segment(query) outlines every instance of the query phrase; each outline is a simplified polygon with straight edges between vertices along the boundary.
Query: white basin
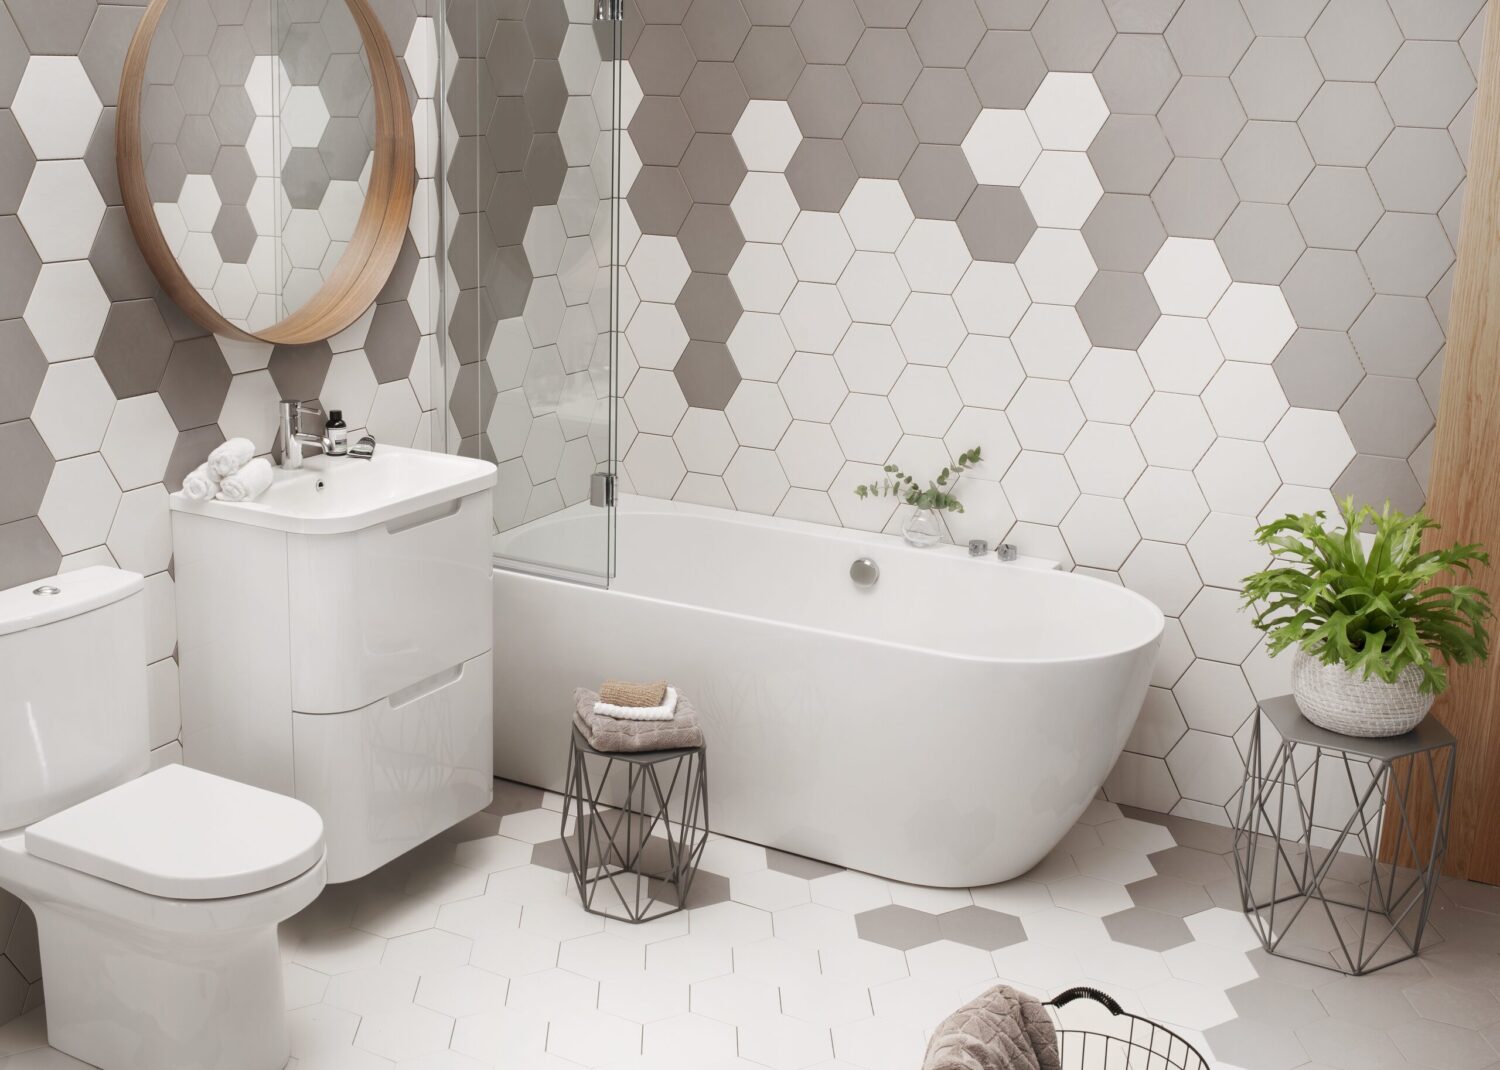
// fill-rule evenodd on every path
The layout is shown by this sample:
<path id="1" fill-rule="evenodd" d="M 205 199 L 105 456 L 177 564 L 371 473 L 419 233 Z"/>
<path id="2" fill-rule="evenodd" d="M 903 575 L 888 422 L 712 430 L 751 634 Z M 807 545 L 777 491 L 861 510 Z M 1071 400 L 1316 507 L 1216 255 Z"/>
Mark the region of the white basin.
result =
<path id="1" fill-rule="evenodd" d="M 370 460 L 310 455 L 299 470 L 276 469 L 273 485 L 256 500 L 247 502 L 195 501 L 178 492 L 170 496 L 171 509 L 253 526 L 303 534 L 335 534 L 356 531 L 392 521 L 496 485 L 497 467 L 488 461 L 380 444 Z"/>

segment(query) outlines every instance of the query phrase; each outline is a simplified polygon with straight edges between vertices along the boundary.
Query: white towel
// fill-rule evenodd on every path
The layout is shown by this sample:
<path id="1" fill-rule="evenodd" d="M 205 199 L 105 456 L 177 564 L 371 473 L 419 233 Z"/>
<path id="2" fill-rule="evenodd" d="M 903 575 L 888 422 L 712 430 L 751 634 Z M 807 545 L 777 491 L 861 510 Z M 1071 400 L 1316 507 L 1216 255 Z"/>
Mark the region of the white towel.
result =
<path id="1" fill-rule="evenodd" d="M 219 499 L 236 502 L 255 500 L 273 483 L 274 473 L 271 464 L 265 457 L 253 459 L 242 468 L 222 481 L 218 495 Z"/>
<path id="2" fill-rule="evenodd" d="M 600 702 L 594 703 L 594 714 L 624 720 L 655 721 L 672 720 L 675 715 L 677 696 L 675 689 L 669 686 L 663 704 L 656 707 L 626 707 Z"/>
<path id="3" fill-rule="evenodd" d="M 183 493 L 189 498 L 196 501 L 208 500 L 216 496 L 220 488 L 220 483 L 209 471 L 207 463 L 201 464 L 184 478 L 182 488 Z"/>
<path id="4" fill-rule="evenodd" d="M 209 470 L 215 478 L 221 481 L 237 472 L 252 460 L 256 452 L 253 442 L 246 438 L 236 437 L 228 440 L 217 447 L 209 454 L 207 462 Z"/>

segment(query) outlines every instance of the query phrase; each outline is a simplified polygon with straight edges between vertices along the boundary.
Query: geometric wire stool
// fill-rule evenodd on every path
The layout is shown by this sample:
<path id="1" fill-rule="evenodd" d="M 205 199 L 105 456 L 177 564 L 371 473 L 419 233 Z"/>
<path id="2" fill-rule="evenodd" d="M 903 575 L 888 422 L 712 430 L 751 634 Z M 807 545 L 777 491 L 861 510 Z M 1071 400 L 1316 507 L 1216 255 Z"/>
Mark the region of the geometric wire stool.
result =
<path id="1" fill-rule="evenodd" d="M 1358 976 L 1418 955 L 1421 948 L 1446 846 L 1457 741 L 1435 718 L 1428 717 L 1415 730 L 1397 737 L 1361 738 L 1330 732 L 1307 721 L 1290 695 L 1263 702 L 1252 729 L 1234 834 L 1235 862 L 1242 906 L 1266 952 Z M 1436 816 L 1431 838 L 1418 844 L 1409 819 L 1413 806 L 1429 798 Z M 1262 752 L 1262 734 L 1268 721 L 1281 740 L 1267 759 Z M 1315 829 L 1315 819 L 1328 819 L 1331 793 L 1338 827 Z M 1395 845 L 1394 857 L 1383 862 L 1379 856 L 1383 831 L 1385 843 Z"/>
<path id="2" fill-rule="evenodd" d="M 628 753 L 598 752 L 574 726 L 570 748 L 562 822 L 564 845 L 584 908 L 594 914 L 635 924 L 683 910 L 708 837 L 706 747 Z M 567 832 L 570 816 L 576 818 L 572 835 Z"/>

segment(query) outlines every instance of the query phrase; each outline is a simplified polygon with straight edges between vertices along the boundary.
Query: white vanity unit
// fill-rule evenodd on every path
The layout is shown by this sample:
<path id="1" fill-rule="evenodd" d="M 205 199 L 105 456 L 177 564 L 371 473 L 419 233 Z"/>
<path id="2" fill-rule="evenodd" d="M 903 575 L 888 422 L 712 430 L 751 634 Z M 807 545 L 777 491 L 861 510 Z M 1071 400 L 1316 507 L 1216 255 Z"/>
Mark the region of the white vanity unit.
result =
<path id="1" fill-rule="evenodd" d="M 277 470 L 273 486 L 255 502 L 195 501 L 172 495 L 183 745 L 186 764 L 301 799 L 320 811 L 326 831 L 329 882 L 360 877 L 489 804 L 492 791 L 492 648 L 491 499 L 497 469 L 481 460 L 381 445 L 371 460 L 312 457 L 297 471 Z"/>

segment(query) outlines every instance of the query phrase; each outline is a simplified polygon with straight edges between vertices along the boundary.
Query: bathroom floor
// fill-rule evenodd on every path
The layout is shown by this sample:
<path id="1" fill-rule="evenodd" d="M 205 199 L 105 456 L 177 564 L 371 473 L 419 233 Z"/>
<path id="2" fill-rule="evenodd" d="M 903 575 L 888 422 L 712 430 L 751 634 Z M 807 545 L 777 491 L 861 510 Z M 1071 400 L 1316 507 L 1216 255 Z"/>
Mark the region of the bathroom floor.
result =
<path id="1" fill-rule="evenodd" d="M 928 1028 L 998 978 L 1039 994 L 1088 983 L 1192 1038 L 1220 1070 L 1369 1070 L 1414 1067 L 1454 1070 L 1500 1067 L 1500 888 L 1448 882 L 1433 918 L 1443 938 L 1420 958 L 1356 980 L 1264 955 L 1237 909 L 1227 829 L 1096 803 L 1053 856 L 1022 880 L 965 891 L 910 887 L 720 837 L 709 842 L 690 912 L 634 927 L 584 913 L 565 875 L 556 795 L 498 781 L 494 806 L 443 837 L 357 883 L 333 887 L 281 930 L 296 1070 L 537 1068 L 918 1070 Z M 0 1069 L 82 1067 L 45 1046 L 41 1011 L 0 1027 Z"/>

